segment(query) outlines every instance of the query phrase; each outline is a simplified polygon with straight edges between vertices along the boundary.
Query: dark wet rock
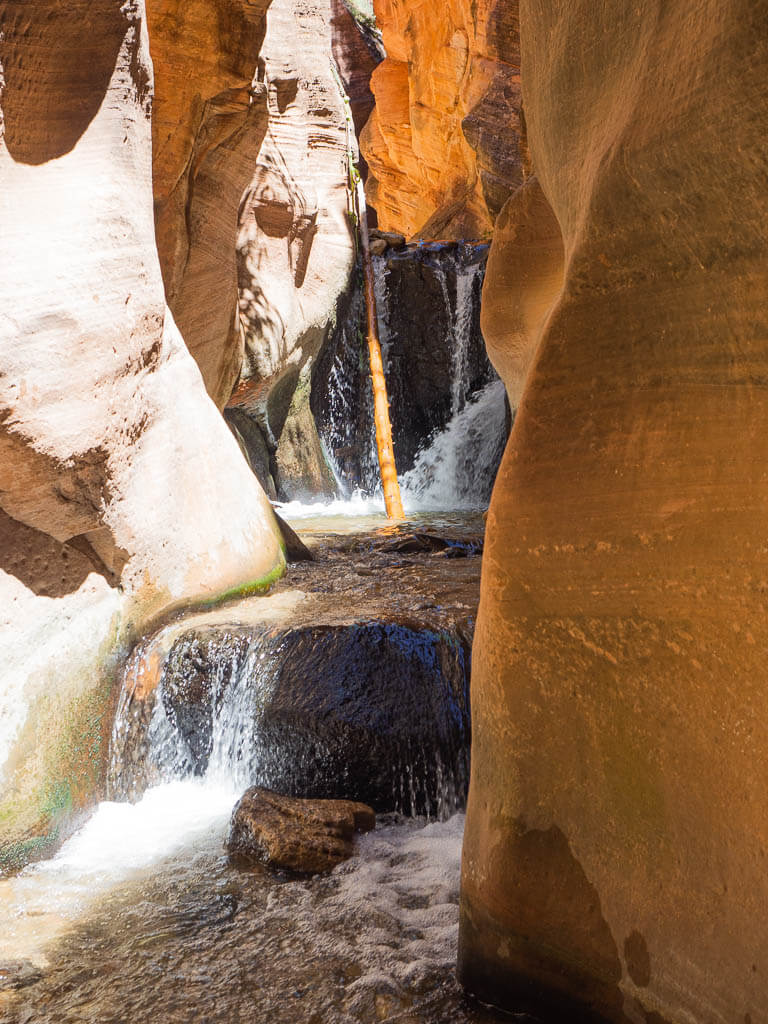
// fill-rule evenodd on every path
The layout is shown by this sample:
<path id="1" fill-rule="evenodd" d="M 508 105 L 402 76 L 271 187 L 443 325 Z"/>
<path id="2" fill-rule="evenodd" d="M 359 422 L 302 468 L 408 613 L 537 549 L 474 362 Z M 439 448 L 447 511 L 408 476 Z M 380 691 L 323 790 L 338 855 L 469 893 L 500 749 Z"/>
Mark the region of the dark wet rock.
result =
<path id="1" fill-rule="evenodd" d="M 281 534 L 286 546 L 286 557 L 289 562 L 308 561 L 313 561 L 314 557 L 312 553 L 293 529 L 279 514 L 273 507 L 274 514 L 280 528 Z"/>
<path id="2" fill-rule="evenodd" d="M 442 817 L 461 807 L 465 796 L 470 732 L 468 681 L 481 566 L 479 557 L 447 562 L 444 554 L 456 544 L 472 550 L 483 542 L 479 518 L 422 529 L 410 524 L 346 536 L 306 529 L 315 561 L 294 563 L 269 597 L 253 598 L 173 624 L 141 643 L 131 659 L 112 747 L 108 784 L 110 799 L 137 799 L 149 784 L 192 771 L 202 775 L 213 762 L 236 764 L 242 786 L 258 784 L 294 796 L 357 799 L 383 810 L 427 810 Z M 405 553 L 381 548 L 414 535 L 441 538 L 424 546 L 443 548 Z M 147 662 L 152 670 L 135 672 Z"/>
<path id="3" fill-rule="evenodd" d="M 379 322 L 388 385 L 395 457 L 400 474 L 412 468 L 418 452 L 449 423 L 457 403 L 459 410 L 496 376 L 487 356 L 480 328 L 480 302 L 488 246 L 455 243 L 432 246 L 399 246 L 388 233 L 371 232 L 372 239 L 388 243 L 385 253 L 374 260 L 379 289 Z M 378 480 L 378 465 L 370 456 L 373 427 L 367 354 L 365 348 L 366 312 L 360 285 L 314 368 L 311 404 L 316 423 L 348 488 L 374 489 Z M 456 392 L 454 385 L 457 371 L 462 383 Z"/>
<path id="4" fill-rule="evenodd" d="M 423 531 L 418 531 L 376 544 L 376 549 L 385 552 L 412 553 L 434 553 L 441 552 L 445 553 L 446 557 L 459 558 L 482 553 L 483 549 L 483 538 L 459 539 Z"/>
<path id="5" fill-rule="evenodd" d="M 259 771 L 266 785 L 281 792 L 309 797 L 353 799 L 369 803 L 378 810 L 437 811 L 441 800 L 461 801 L 465 789 L 470 730 L 468 694 L 469 651 L 460 635 L 394 623 L 371 622 L 340 626 L 314 626 L 271 633 L 261 671 L 258 733 L 261 747 Z"/>
<path id="6" fill-rule="evenodd" d="M 284 796 L 259 787 L 248 789 L 233 811 L 227 846 L 230 857 L 237 864 L 259 864 L 278 869 L 309 874 L 326 872 L 353 855 L 353 834 L 372 830 L 375 826 L 375 815 L 372 809 L 364 804 L 343 800 L 310 800 Z"/>
<path id="7" fill-rule="evenodd" d="M 417 622 L 357 622 L 329 625 L 199 627 L 180 634 L 172 644 L 157 691 L 135 702 L 119 748 L 122 771 L 110 784 L 113 795 L 134 795 L 161 774 L 205 773 L 216 744 L 235 758 L 244 779 L 285 795 L 317 799 L 349 799 L 367 803 L 380 812 L 397 810 L 446 817 L 462 806 L 466 795 L 470 737 L 469 683 L 472 619 L 445 629 L 427 628 Z"/>

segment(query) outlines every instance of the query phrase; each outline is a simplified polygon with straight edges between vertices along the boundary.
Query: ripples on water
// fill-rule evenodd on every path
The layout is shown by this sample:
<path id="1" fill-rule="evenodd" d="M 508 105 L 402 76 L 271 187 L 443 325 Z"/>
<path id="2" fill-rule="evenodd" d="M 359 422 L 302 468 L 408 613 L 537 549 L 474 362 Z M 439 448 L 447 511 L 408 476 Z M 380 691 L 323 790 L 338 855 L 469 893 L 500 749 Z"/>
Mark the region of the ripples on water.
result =
<path id="1" fill-rule="evenodd" d="M 100 1022 L 252 1022 L 268 1024 L 362 1024 L 377 1022 L 488 1022 L 502 1018 L 466 1003 L 454 979 L 457 934 L 459 870 L 463 815 L 438 824 L 382 816 L 376 831 L 358 839 L 356 856 L 327 876 L 299 880 L 262 871 L 240 871 L 230 866 L 222 849 L 233 795 L 190 780 L 154 788 L 136 805 L 102 804 L 85 829 L 52 860 L 3 883 L 3 912 L 14 931 L 18 951 L 38 960 L 27 924 L 43 921 L 36 938 L 50 934 L 40 977 L 28 970 L 24 987 L 0 994 L 2 1024 Z M 9 956 L 7 936 L 1 955 Z"/>

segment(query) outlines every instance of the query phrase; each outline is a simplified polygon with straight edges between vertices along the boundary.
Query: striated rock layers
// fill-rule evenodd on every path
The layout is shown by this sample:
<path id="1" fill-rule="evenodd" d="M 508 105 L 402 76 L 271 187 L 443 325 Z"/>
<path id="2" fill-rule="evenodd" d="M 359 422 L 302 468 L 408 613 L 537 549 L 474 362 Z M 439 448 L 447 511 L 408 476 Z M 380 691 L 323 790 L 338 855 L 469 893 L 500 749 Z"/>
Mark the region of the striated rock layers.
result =
<path id="1" fill-rule="evenodd" d="M 534 178 L 507 205 L 494 240 L 485 286 L 484 334 L 512 396 L 523 396 L 491 505 L 474 657 L 472 777 L 464 853 L 460 966 L 463 982 L 487 1000 L 573 1019 L 748 1022 L 768 1020 L 767 823 L 764 763 L 768 749 L 768 698 L 765 685 L 768 468 L 767 258 L 768 6 L 761 0 L 615 2 L 520 0 L 524 100 Z"/>
<path id="2" fill-rule="evenodd" d="M 374 7 L 388 57 L 374 72 L 370 83 L 377 104 L 361 136 L 361 148 L 371 170 L 366 192 L 383 229 L 426 238 L 479 238 L 489 236 L 498 211 L 521 180 L 519 43 L 516 0 L 452 0 L 436 5 L 433 0 L 375 0 Z"/>
<path id="3" fill-rule="evenodd" d="M 150 36 L 157 81 L 157 97 L 153 119 L 155 206 L 160 257 L 169 305 L 214 401 L 222 408 L 232 402 L 227 415 L 254 469 L 273 497 L 335 492 L 334 476 L 327 466 L 308 405 L 311 365 L 337 318 L 337 305 L 343 303 L 354 257 L 354 239 L 348 217 L 348 145 L 358 152 L 354 132 L 348 132 L 344 100 L 331 63 L 332 44 L 345 27 L 348 56 L 356 37 L 371 62 L 364 40 L 348 13 L 346 25 L 332 0 L 200 0 L 192 5 L 172 0 L 149 0 Z"/>
<path id="4" fill-rule="evenodd" d="M 0 868 L 23 862 L 63 835 L 77 810 L 91 800 L 102 775 L 112 674 L 123 647 L 147 617 L 184 602 L 215 599 L 228 590 L 260 585 L 285 564 L 269 506 L 211 401 L 165 303 L 154 241 L 151 178 L 150 109 L 152 82 L 142 1 L 74 0 L 65 7 L 26 0 L 3 4 L 0 46 L 0 255 L 2 299 L 0 306 L 0 540 Z"/>
<path id="5" fill-rule="evenodd" d="M 356 152 L 354 132 L 347 126 L 345 101 L 331 64 L 331 0 L 272 0 L 263 50 L 263 74 L 267 87 L 269 121 L 266 135 L 240 208 L 237 244 L 239 323 L 244 345 L 244 358 L 237 387 L 230 403 L 240 430 L 243 414 L 256 423 L 263 441 L 255 447 L 267 452 L 270 471 L 282 497 L 290 498 L 319 493 L 335 494 L 335 480 L 325 461 L 309 406 L 310 378 L 313 362 L 337 320 L 337 306 L 343 303 L 354 260 L 354 231 L 348 215 L 348 148 Z"/>
<path id="6" fill-rule="evenodd" d="M 267 0 L 147 0 L 148 23 L 156 86 L 152 120 L 153 178 L 158 248 L 168 303 L 187 345 L 199 365 L 209 394 L 221 408 L 229 398 L 242 366 L 243 346 L 237 315 L 237 274 L 236 245 L 240 204 L 251 177 L 268 126 L 267 85 L 257 79 L 257 64 L 266 29 Z"/>

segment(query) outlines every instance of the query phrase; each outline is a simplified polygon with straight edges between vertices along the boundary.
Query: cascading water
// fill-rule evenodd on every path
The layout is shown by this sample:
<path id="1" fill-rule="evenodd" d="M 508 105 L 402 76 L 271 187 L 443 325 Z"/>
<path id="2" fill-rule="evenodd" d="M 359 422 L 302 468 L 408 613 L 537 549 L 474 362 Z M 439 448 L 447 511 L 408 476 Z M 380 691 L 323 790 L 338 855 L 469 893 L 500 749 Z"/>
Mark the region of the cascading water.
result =
<path id="1" fill-rule="evenodd" d="M 504 448 L 506 433 L 506 412 L 503 383 L 497 380 L 490 383 L 467 403 L 418 455 L 414 466 L 401 478 L 401 486 L 408 509 L 475 509 L 487 506 L 495 476 Z"/>
<path id="2" fill-rule="evenodd" d="M 112 737 L 109 792 L 120 798 L 137 798 L 149 785 L 196 777 L 238 793 L 257 784 L 296 796 L 359 798 L 381 809 L 446 818 L 462 807 L 466 784 L 469 735 L 468 686 L 468 651 L 465 641 L 438 631 L 377 622 L 334 626 L 270 627 L 183 633 L 171 644 L 157 685 L 144 694 L 144 667 L 162 647 L 163 635 L 138 650 L 129 665 Z"/>
<path id="3" fill-rule="evenodd" d="M 375 258 L 378 325 L 388 383 L 396 457 L 406 511 L 472 509 L 486 505 L 503 450 L 507 424 L 504 391 L 488 361 L 479 328 L 480 301 L 487 247 L 465 244 L 411 246 Z M 363 305 L 356 303 L 320 366 L 319 378 L 329 383 L 322 399 L 315 399 L 315 412 L 327 451 L 333 454 L 342 492 L 349 498 L 374 497 L 380 489 L 367 369 L 363 347 Z"/>

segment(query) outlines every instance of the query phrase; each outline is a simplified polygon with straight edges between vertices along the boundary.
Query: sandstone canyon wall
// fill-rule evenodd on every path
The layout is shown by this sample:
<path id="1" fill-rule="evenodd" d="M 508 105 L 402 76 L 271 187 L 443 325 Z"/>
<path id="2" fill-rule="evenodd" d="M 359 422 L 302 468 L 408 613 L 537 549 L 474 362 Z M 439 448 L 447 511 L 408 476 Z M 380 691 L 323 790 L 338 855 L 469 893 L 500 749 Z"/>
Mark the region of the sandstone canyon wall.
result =
<path id="1" fill-rule="evenodd" d="M 2 297 L 0 312 L 0 591 L 2 595 L 0 713 L 0 868 L 42 853 L 66 832 L 78 810 L 92 800 L 102 780 L 115 664 L 146 620 L 185 603 L 217 600 L 228 591 L 256 588 L 283 569 L 284 561 L 271 509 L 206 391 L 165 302 L 153 222 L 150 109 L 153 84 L 143 1 L 73 0 L 65 6 L 28 0 L 0 6 L 0 257 Z"/>
<path id="2" fill-rule="evenodd" d="M 491 503 L 473 667 L 473 764 L 464 853 L 460 969 L 464 983 L 484 998 L 518 1009 L 548 1010 L 560 1019 L 747 1022 L 768 1020 L 767 823 L 764 763 L 768 746 L 768 700 L 765 684 L 768 467 L 767 355 L 768 5 L 762 0 L 616 2 L 520 0 L 523 97 L 534 177 L 507 205 L 497 224 L 484 292 L 485 339 L 519 411 Z"/>
<path id="3" fill-rule="evenodd" d="M 504 202 L 521 181 L 521 146 L 519 44 L 516 0 L 450 0 L 436 5 L 432 0 L 375 0 L 374 7 L 388 57 L 373 72 L 371 86 L 377 104 L 361 137 L 361 148 L 371 170 L 366 192 L 384 230 L 402 231 L 408 237 L 469 239 L 487 237 Z"/>
<path id="4" fill-rule="evenodd" d="M 332 0 L 273 0 L 268 14 L 261 73 L 266 86 L 268 119 L 266 134 L 240 205 L 236 250 L 238 278 L 238 320 L 244 351 L 238 384 L 230 400 L 235 422 L 258 431 L 282 498 L 335 492 L 334 478 L 324 458 L 309 405 L 311 373 L 316 358 L 334 326 L 348 288 L 355 257 L 354 227 L 350 219 L 348 151 L 358 154 L 354 131 L 348 130 L 345 100 L 332 63 Z"/>
<path id="5" fill-rule="evenodd" d="M 331 39 L 332 54 L 349 101 L 356 135 L 358 139 L 375 106 L 375 100 L 371 87 L 372 73 L 385 57 L 381 35 L 376 27 L 372 11 L 358 10 L 350 0 L 332 0 Z M 367 164 L 361 154 L 359 164 L 364 181 L 368 172 Z"/>
<path id="6" fill-rule="evenodd" d="M 237 271 L 236 248 L 240 202 L 251 177 L 268 126 L 267 85 L 257 79 L 257 67 L 266 29 L 267 0 L 149 0 L 146 7 L 156 86 L 152 122 L 154 198 L 158 248 L 167 300 L 187 345 L 199 365 L 209 394 L 220 407 L 228 401 L 242 365 L 243 347 L 237 315 Z"/>
<path id="7" fill-rule="evenodd" d="M 332 47 L 344 27 L 346 39 L 362 38 L 353 23 L 344 22 L 334 0 L 200 0 L 191 6 L 170 0 L 152 0 L 148 5 L 150 40 L 157 82 L 153 123 L 155 207 L 160 258 L 169 306 L 219 408 L 229 404 L 228 421 L 235 427 L 254 468 L 273 497 L 334 491 L 334 480 L 323 455 L 308 404 L 312 364 L 335 322 L 348 286 L 354 258 L 354 240 L 348 216 L 348 143 L 357 157 L 357 141 L 348 133 L 345 102 L 331 65 Z M 364 67 L 354 80 L 364 92 Z"/>

